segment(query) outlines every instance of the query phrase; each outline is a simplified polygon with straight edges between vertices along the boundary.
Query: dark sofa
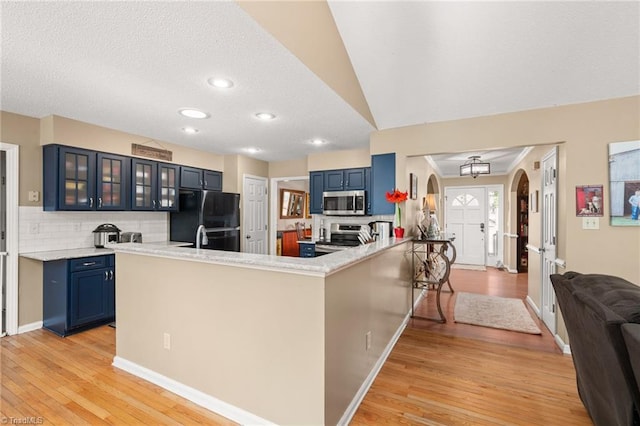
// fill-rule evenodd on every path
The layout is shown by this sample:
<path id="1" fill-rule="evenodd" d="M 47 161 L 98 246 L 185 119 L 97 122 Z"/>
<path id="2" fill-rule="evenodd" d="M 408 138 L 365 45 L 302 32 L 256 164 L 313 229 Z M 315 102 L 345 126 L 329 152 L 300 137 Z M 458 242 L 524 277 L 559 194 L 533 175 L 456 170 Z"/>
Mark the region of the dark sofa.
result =
<path id="1" fill-rule="evenodd" d="M 556 274 L 550 276 L 567 330 L 577 377 L 577 386 L 580 397 L 595 425 L 600 426 L 640 426 L 640 391 L 637 378 L 640 378 L 640 370 L 634 376 L 633 365 L 640 369 L 640 354 L 635 337 L 640 338 L 640 332 L 633 327 L 640 322 L 640 287 L 618 277 L 605 275 L 568 272 L 562 275 Z M 629 329 L 625 326 L 624 336 L 622 325 L 632 323 Z M 631 342 L 629 346 L 624 338 Z"/>

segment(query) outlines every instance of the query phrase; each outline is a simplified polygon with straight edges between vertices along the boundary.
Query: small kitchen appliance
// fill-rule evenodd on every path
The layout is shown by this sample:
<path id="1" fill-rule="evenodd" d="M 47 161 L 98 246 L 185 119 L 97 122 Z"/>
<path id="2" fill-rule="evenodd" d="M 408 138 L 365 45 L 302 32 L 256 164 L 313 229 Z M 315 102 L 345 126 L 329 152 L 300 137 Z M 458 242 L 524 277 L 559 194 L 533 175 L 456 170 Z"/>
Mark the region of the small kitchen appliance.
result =
<path id="1" fill-rule="evenodd" d="M 142 234 L 139 232 L 122 232 L 120 238 L 120 242 L 123 243 L 142 243 Z"/>
<path id="2" fill-rule="evenodd" d="M 388 240 L 393 234 L 393 223 L 389 221 L 376 221 L 368 223 L 373 234 L 377 235 L 377 239 L 381 241 Z"/>
<path id="3" fill-rule="evenodd" d="M 120 234 L 121 230 L 114 225 L 109 223 L 99 225 L 93 232 L 94 238 L 94 246 L 97 248 L 103 248 L 105 244 L 112 243 L 118 243 L 120 240 Z"/>

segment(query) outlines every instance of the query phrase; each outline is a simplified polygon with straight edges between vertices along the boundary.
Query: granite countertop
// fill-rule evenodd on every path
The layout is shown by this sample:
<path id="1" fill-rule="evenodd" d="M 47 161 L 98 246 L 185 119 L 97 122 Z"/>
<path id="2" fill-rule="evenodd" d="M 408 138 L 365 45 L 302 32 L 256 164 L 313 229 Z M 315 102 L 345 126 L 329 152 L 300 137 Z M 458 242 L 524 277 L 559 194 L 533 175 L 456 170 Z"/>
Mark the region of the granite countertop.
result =
<path id="1" fill-rule="evenodd" d="M 395 246 L 411 241 L 411 237 L 401 239 L 391 238 L 391 239 L 354 247 L 314 258 L 307 258 L 291 257 L 222 251 L 182 247 L 162 246 L 130 243 L 118 244 L 113 248 L 117 252 L 154 256 L 183 260 L 242 267 L 272 270 L 305 275 L 322 276 L 327 276 L 378 253 Z"/>
<path id="2" fill-rule="evenodd" d="M 19 256 L 33 260 L 44 261 L 51 261 L 86 257 L 113 254 L 114 252 L 113 248 L 120 244 L 109 244 L 104 248 L 97 248 L 93 247 L 72 249 L 57 250 L 37 252 L 20 253 Z M 190 245 L 190 243 L 166 241 L 165 242 L 131 243 L 132 244 L 157 247 L 177 247 L 186 245 Z"/>

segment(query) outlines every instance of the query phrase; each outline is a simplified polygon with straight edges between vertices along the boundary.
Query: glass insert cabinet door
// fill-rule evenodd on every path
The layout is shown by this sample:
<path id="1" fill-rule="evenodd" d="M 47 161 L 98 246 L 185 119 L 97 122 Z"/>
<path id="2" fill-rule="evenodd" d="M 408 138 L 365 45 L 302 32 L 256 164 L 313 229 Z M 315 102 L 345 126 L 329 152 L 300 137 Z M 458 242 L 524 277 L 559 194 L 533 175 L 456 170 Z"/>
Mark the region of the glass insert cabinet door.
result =
<path id="1" fill-rule="evenodd" d="M 178 181 L 178 169 L 176 166 L 165 164 L 159 164 L 158 170 L 159 180 L 158 179 L 159 187 L 159 202 L 157 208 L 161 210 L 172 210 L 177 209 Z"/>
<path id="2" fill-rule="evenodd" d="M 67 208 L 82 210 L 84 209 L 88 210 L 93 209 L 96 201 L 94 196 L 95 180 L 95 153 L 82 150 L 62 149 L 60 158 L 65 163 L 62 169 L 64 186 L 64 195 L 62 201 L 62 205 Z"/>
<path id="3" fill-rule="evenodd" d="M 97 157 L 98 173 L 97 209 L 110 210 L 125 210 L 128 206 L 128 187 L 130 159 L 124 157 L 108 154 L 99 153 Z"/>
<path id="4" fill-rule="evenodd" d="M 133 189 L 132 208 L 140 210 L 154 210 L 157 202 L 155 195 L 157 184 L 156 180 L 157 170 L 157 164 L 152 161 L 139 160 L 135 159 L 132 163 L 133 173 Z"/>

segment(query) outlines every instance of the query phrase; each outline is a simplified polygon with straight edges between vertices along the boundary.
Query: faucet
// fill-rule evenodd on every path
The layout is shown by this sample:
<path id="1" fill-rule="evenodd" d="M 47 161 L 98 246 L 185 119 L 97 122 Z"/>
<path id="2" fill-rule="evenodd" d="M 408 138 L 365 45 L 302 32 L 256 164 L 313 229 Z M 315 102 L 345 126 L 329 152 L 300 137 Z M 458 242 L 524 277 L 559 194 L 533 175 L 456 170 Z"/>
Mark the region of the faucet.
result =
<path id="1" fill-rule="evenodd" d="M 207 245 L 208 243 L 208 238 L 206 234 L 204 225 L 200 225 L 197 229 L 196 234 L 196 248 L 199 249 L 201 248 L 201 241 L 202 241 L 202 244 Z M 202 240 L 201 240 L 200 235 L 202 234 Z"/>

